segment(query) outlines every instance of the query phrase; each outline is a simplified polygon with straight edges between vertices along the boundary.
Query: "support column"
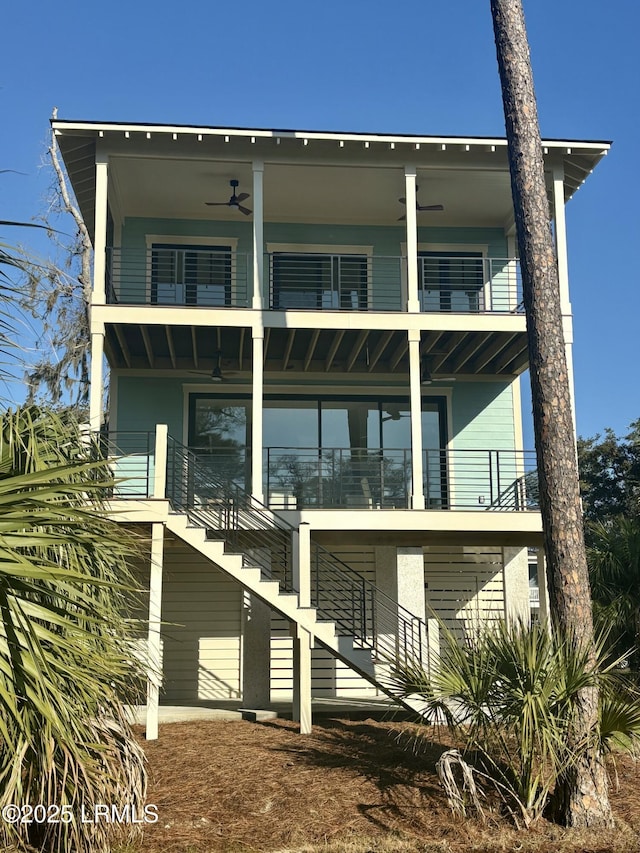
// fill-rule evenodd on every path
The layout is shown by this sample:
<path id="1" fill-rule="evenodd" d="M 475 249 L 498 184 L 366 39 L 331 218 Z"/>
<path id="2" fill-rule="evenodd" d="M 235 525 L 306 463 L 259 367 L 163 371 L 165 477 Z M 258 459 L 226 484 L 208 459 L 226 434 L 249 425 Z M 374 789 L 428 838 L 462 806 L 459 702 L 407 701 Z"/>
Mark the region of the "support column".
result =
<path id="1" fill-rule="evenodd" d="M 422 429 L 422 413 L 420 375 L 421 371 L 420 354 L 420 330 L 409 330 L 408 334 L 411 430 L 411 466 L 412 474 L 411 509 L 425 509 L 423 466 Z"/>
<path id="2" fill-rule="evenodd" d="M 96 177 L 95 200 L 94 229 L 94 246 L 93 291 L 92 304 L 105 304 L 106 300 L 106 242 L 108 198 L 108 157 L 98 151 L 96 155 Z"/>
<path id="3" fill-rule="evenodd" d="M 556 166 L 553 171 L 554 234 L 561 304 L 565 342 L 565 355 L 567 364 L 574 431 L 574 440 L 576 435 L 576 421 L 574 379 L 572 353 L 573 334 L 572 325 L 572 309 L 570 301 L 565 208 L 564 189 L 564 170 L 563 166 Z"/>
<path id="4" fill-rule="evenodd" d="M 161 621 L 162 599 L 163 557 L 164 525 L 160 523 L 152 523 L 150 579 L 149 592 L 149 612 L 147 650 L 147 668 L 146 740 L 154 740 L 158 738 L 159 694 L 162 678 Z"/>
<path id="5" fill-rule="evenodd" d="M 252 361 L 252 427 L 251 450 L 252 457 L 251 484 L 252 495 L 259 501 L 264 502 L 263 469 L 263 353 L 264 333 L 263 329 L 254 329 L 252 341 L 253 346 Z"/>
<path id="6" fill-rule="evenodd" d="M 242 699 L 244 707 L 254 709 L 266 709 L 270 703 L 270 666 L 271 608 L 257 597 L 246 591 L 243 596 Z"/>
<path id="7" fill-rule="evenodd" d="M 263 193 L 264 162 L 256 159 L 253 163 L 253 196 L 252 200 L 253 214 L 253 280 L 252 305 L 253 309 L 260 309 L 266 306 L 264 280 L 264 226 Z"/>
<path id="8" fill-rule="evenodd" d="M 299 734 L 310 734 L 312 730 L 311 670 L 311 658 L 312 638 L 311 633 L 299 625 L 292 625 L 294 635 L 293 644 L 293 720 L 299 723 Z"/>
<path id="9" fill-rule="evenodd" d="M 417 223 L 417 205 L 416 172 L 415 166 L 405 166 L 406 225 L 407 265 L 407 311 L 418 313 L 420 309 L 418 294 Z"/>
<path id="10" fill-rule="evenodd" d="M 89 415 L 90 427 L 92 431 L 98 431 L 102 424 L 102 410 L 104 387 L 104 324 L 100 331 L 92 331 L 91 336 L 90 390 L 89 395 Z"/>
<path id="11" fill-rule="evenodd" d="M 503 586 L 505 619 L 511 623 L 521 622 L 529 625 L 530 619 L 529 580 L 528 563 L 528 553 L 527 548 L 505 547 L 502 549 L 503 559 Z"/>

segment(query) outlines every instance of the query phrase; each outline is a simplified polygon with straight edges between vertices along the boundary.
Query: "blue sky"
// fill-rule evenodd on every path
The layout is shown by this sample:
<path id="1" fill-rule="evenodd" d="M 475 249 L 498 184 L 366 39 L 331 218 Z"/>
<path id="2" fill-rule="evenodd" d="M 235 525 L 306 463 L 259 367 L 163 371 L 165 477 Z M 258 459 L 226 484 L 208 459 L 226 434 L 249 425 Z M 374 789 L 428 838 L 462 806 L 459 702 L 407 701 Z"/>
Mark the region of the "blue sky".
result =
<path id="1" fill-rule="evenodd" d="M 41 168 L 52 106 L 58 106 L 60 118 L 432 134 L 504 135 L 504 125 L 488 0 L 427 3 L 414 0 L 305 3 L 282 0 L 219 4 L 194 0 L 184 6 L 142 0 L 102 4 L 35 1 L 9 4 L 3 11 L 3 54 L 0 69 L 0 101 L 3 113 L 0 168 L 25 173 L 0 175 L 2 219 L 29 219 L 41 212 L 50 176 Z M 567 206 L 572 303 L 575 316 L 575 367 L 578 432 L 586 437 L 610 425 L 620 434 L 640 413 L 639 354 L 640 283 L 636 251 L 640 229 L 637 143 L 639 127 L 637 39 L 640 9 L 633 0 L 620 0 L 610 6 L 588 0 L 524 0 L 543 136 L 613 140 L 613 149 Z"/>

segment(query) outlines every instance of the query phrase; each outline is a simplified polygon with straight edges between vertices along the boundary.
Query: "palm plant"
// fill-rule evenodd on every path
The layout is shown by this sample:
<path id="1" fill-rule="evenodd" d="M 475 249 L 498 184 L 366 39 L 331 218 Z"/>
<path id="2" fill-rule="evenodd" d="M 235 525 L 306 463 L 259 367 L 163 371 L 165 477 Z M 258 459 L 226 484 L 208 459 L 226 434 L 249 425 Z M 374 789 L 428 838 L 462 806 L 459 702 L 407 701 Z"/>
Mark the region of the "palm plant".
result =
<path id="1" fill-rule="evenodd" d="M 589 543 L 587 553 L 596 621 L 607 626 L 616 640 L 621 654 L 632 650 L 634 670 L 640 669 L 640 518 L 619 516 L 603 521 L 590 523 L 588 527 Z"/>
<path id="2" fill-rule="evenodd" d="M 395 669 L 389 677 L 393 687 L 406 695 L 423 699 L 423 718 L 428 722 L 446 721 L 458 743 L 463 757 L 500 796 L 515 820 L 528 826 L 541 815 L 557 782 L 577 758 L 585 744 L 571 750 L 569 734 L 577 713 L 580 691 L 597 682 L 601 693 L 599 742 L 587 746 L 607 752 L 614 747 L 627 749 L 640 741 L 640 694 L 617 676 L 612 665 L 603 666 L 604 644 L 600 641 L 595 660 L 581 645 L 539 624 L 530 626 L 499 621 L 492 625 L 483 627 L 461 644 L 441 625 L 445 640 L 442 656 L 428 675 L 419 662 Z"/>
<path id="3" fill-rule="evenodd" d="M 74 818 L 65 823 L 0 824 L 0 842 L 22 848 L 30 845 L 49 850 L 109 851 L 113 824 L 81 822 L 82 810 L 92 815 L 95 803 L 132 804 L 142 811 L 145 779 L 142 753 L 135 743 L 124 716 L 122 702 L 132 698 L 141 674 L 134 666 L 127 613 L 135 587 L 126 565 L 134 545 L 119 526 L 106 519 L 102 502 L 112 483 L 107 461 L 102 459 L 98 443 L 82 432 L 73 415 L 26 407 L 0 415 L 0 804 L 57 804 Z"/>

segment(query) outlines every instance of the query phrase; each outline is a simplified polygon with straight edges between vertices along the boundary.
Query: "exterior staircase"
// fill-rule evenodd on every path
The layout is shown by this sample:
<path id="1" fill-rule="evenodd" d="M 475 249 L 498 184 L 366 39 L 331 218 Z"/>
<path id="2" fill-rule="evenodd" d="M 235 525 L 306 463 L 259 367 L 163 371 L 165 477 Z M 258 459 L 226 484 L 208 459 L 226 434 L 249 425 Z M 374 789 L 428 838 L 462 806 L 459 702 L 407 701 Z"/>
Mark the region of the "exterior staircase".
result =
<path id="1" fill-rule="evenodd" d="M 428 624 L 404 608 L 328 551 L 315 543 L 301 541 L 299 530 L 233 483 L 221 480 L 206 462 L 190 450 L 169 437 L 167 457 L 167 495 L 172 509 L 166 528 L 204 556 L 217 567 L 288 620 L 306 630 L 317 642 L 400 705 L 419 714 L 420 700 L 400 695 L 388 677 L 395 666 L 420 664 L 429 668 Z"/>

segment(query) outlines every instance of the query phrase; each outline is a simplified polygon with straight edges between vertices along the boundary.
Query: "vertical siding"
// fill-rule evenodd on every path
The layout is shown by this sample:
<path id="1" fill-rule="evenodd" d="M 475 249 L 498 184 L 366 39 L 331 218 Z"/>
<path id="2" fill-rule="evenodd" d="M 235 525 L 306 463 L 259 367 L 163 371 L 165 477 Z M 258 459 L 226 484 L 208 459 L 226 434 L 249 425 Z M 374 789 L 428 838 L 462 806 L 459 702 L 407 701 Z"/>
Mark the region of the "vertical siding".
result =
<path id="1" fill-rule="evenodd" d="M 461 640 L 480 623 L 504 616 L 503 560 L 501 547 L 427 546 L 425 550 L 425 578 L 427 606 L 441 619 L 448 630 Z"/>

